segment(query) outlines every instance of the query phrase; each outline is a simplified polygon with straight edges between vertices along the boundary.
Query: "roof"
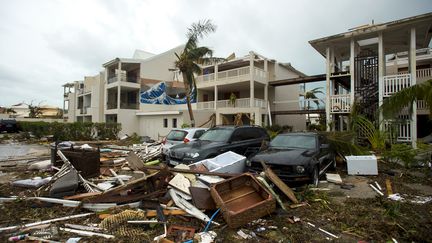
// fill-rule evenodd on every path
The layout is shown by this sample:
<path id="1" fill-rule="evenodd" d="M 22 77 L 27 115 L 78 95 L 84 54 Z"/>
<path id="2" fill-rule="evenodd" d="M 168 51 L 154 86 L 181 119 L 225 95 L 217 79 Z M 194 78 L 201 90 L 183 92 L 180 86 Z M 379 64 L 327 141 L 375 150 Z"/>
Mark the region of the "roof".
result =
<path id="1" fill-rule="evenodd" d="M 155 59 L 170 52 L 182 49 L 184 48 L 184 45 L 180 45 L 178 46 L 173 48 L 159 54 L 155 55 L 151 53 L 139 50 L 136 50 L 133 58 L 121 58 L 117 57 L 107 62 L 101 66 L 106 67 L 119 62 L 119 61 L 123 63 L 140 63 L 150 61 Z M 139 57 L 145 57 L 143 58 L 136 58 L 136 56 Z"/>
<path id="2" fill-rule="evenodd" d="M 292 63 L 279 63 L 279 65 L 291 71 L 296 73 L 297 74 L 301 77 L 306 77 L 307 75 L 293 67 L 291 64 Z"/>
<path id="3" fill-rule="evenodd" d="M 395 53 L 407 50 L 410 30 L 411 28 L 415 27 L 416 31 L 416 48 L 427 48 L 430 42 L 432 33 L 431 27 L 432 21 L 432 13 L 424 14 L 379 24 L 371 24 L 360 26 L 349 31 L 338 34 L 312 40 L 308 42 L 320 53 L 325 57 L 326 47 L 333 47 L 335 51 L 335 55 L 342 58 L 349 57 L 351 39 L 355 39 L 360 46 L 374 44 L 376 44 L 376 40 L 372 40 L 377 37 L 379 32 L 383 33 L 384 44 L 386 53 Z M 363 40 L 363 44 L 358 42 Z"/>

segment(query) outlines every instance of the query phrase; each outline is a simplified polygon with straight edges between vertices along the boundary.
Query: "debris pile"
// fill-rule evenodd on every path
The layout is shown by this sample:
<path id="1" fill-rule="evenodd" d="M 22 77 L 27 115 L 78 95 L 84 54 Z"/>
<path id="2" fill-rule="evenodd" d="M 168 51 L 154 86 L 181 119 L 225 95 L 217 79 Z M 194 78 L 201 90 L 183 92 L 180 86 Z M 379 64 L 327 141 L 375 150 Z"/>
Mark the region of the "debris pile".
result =
<path id="1" fill-rule="evenodd" d="M 212 242 L 217 238 L 217 233 L 210 228 L 238 228 L 272 213 L 276 208 L 276 197 L 282 207 L 286 210 L 280 199 L 269 184 L 278 177 L 268 168 L 263 176 L 245 173 L 245 157 L 229 151 L 212 159 L 204 160 L 189 166 L 181 164 L 173 168 L 161 163 L 161 142 L 128 146 L 111 145 L 99 147 L 86 144 L 79 146 L 72 142 L 65 142 L 51 146 L 51 160 L 36 162 L 30 165 L 29 169 L 47 173 L 48 177 L 38 177 L 11 182 L 14 187 L 31 189 L 33 196 L 16 196 L 0 198 L 0 204 L 18 200 L 31 202 L 41 207 L 52 205 L 76 209 L 72 215 L 27 224 L 2 227 L 0 233 L 8 236 L 13 241 L 28 239 L 36 240 L 40 238 L 54 242 L 67 240 L 76 242 L 83 237 L 98 237 L 109 239 L 126 237 L 132 241 L 149 240 L 169 242 L 183 242 L 187 241 Z M 298 202 L 290 188 L 279 180 L 277 186 L 296 203 Z M 36 232 L 55 228 L 55 234 L 48 234 L 38 238 Z"/>

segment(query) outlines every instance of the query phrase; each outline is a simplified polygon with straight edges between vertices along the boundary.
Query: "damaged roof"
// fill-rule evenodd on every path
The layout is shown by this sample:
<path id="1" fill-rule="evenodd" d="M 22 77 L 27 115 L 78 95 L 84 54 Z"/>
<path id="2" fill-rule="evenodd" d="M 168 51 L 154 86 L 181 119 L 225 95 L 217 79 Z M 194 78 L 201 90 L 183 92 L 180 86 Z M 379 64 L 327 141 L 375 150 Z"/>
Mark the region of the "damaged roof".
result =
<path id="1" fill-rule="evenodd" d="M 424 14 L 379 24 L 370 24 L 361 26 L 354 28 L 347 32 L 316 39 L 309 41 L 310 44 L 320 53 L 325 57 L 326 47 L 333 47 L 335 50 L 335 55 L 343 59 L 349 57 L 350 42 L 352 38 L 361 46 L 374 44 L 378 43 L 373 39 L 377 37 L 380 32 L 383 33 L 383 37 L 385 50 L 386 53 L 394 53 L 403 51 L 407 51 L 409 43 L 409 34 L 412 27 L 416 28 L 416 48 L 426 48 L 430 44 L 432 33 L 432 13 Z"/>

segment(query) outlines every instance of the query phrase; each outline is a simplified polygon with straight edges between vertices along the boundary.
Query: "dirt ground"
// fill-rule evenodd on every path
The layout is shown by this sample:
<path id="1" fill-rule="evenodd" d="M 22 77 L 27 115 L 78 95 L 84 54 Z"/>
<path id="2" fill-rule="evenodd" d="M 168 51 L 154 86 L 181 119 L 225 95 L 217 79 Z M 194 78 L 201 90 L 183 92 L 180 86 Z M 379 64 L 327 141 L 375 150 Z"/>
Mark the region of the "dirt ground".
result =
<path id="1" fill-rule="evenodd" d="M 230 229 L 225 225 L 221 213 L 215 219 L 222 226 L 211 226 L 210 230 L 214 230 L 217 234 L 216 242 L 325 242 L 329 241 L 338 242 L 392 242 L 392 238 L 398 242 L 432 242 L 430 231 L 432 227 L 432 202 L 422 204 L 412 203 L 408 199 L 417 196 L 432 196 L 432 186 L 431 171 L 425 168 L 415 168 L 407 169 L 396 164 L 379 161 L 379 176 L 352 176 L 346 175 L 346 165 L 338 165 L 338 172 L 345 183 L 355 187 L 348 189 L 342 189 L 340 185 L 324 182 L 320 183 L 319 189 L 313 189 L 307 186 L 296 188 L 296 196 L 302 202 L 306 202 L 305 206 L 290 208 L 291 203 L 286 198 L 282 197 L 288 209 L 287 213 L 279 208 L 272 214 L 255 221 L 238 229 Z M 0 205 L 0 228 L 15 225 L 20 225 L 32 222 L 88 212 L 83 209 L 66 207 L 33 201 L 16 200 L 12 202 L 6 202 Z M 36 176 L 48 176 L 49 172 L 29 172 L 22 170 L 5 172 L 0 174 L 0 197 L 8 197 L 13 195 L 22 197 L 36 195 L 35 190 L 10 187 L 9 182 L 21 178 L 30 178 Z M 149 242 L 156 236 L 163 233 L 163 226 L 157 225 L 150 227 L 144 227 L 139 235 L 132 235 L 128 237 L 116 235 L 114 241 L 95 237 L 84 237 L 82 242 Z M 193 226 L 198 233 L 203 230 L 205 226 L 201 221 L 192 218 L 170 216 L 168 222 L 186 226 Z M 393 192 L 401 194 L 406 200 L 402 202 L 389 200 L 386 196 L 385 182 L 387 178 L 391 181 Z M 97 214 L 84 218 L 71 220 L 67 223 L 84 224 L 99 224 L 101 220 Z M 55 231 L 53 239 L 62 240 L 78 236 L 73 234 Z M 384 196 L 379 196 L 368 184 L 377 181 L 383 189 Z M 239 229 L 252 237 L 248 239 L 242 239 L 238 234 Z M 6 233 L 0 233 L 0 241 L 5 242 L 10 235 Z M 320 231 L 318 227 L 333 234 L 339 238 L 334 238 Z M 289 222 L 295 218 L 300 218 L 299 222 L 293 223 Z M 64 222 L 57 222 L 55 226 L 61 226 Z M 214 212 L 205 212 L 209 216 Z M 309 222 L 317 227 L 312 227 Z"/>

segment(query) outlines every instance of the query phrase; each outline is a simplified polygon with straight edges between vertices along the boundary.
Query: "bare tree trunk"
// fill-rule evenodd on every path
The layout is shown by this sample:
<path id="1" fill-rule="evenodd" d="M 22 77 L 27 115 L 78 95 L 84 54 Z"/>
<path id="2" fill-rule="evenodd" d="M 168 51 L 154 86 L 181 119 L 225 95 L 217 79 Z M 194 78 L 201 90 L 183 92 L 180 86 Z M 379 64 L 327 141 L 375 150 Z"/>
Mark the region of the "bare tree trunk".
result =
<path id="1" fill-rule="evenodd" d="M 195 123 L 194 116 L 191 104 L 190 90 L 191 92 L 189 82 L 192 82 L 189 80 L 187 80 L 187 77 L 185 73 L 183 73 L 183 81 L 185 89 L 186 95 L 187 106 L 189 115 L 191 122 L 191 127 L 195 127 Z"/>

